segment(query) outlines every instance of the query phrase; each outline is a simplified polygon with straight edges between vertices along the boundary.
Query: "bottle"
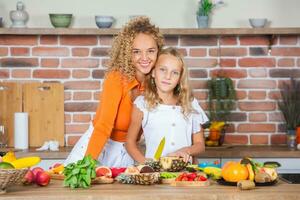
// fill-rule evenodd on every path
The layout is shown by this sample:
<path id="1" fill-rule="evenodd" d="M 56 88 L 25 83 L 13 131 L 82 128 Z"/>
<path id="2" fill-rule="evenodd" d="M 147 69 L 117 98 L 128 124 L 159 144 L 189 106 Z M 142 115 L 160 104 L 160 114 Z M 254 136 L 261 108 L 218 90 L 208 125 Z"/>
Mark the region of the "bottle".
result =
<path id="1" fill-rule="evenodd" d="M 5 130 L 5 129 L 4 125 L 0 125 L 0 148 L 6 148 L 8 144 L 8 136 Z"/>
<path id="2" fill-rule="evenodd" d="M 16 3 L 16 6 L 17 10 L 11 11 L 10 12 L 10 18 L 12 22 L 11 28 L 25 28 L 27 27 L 26 24 L 28 20 L 29 16 L 27 12 L 24 9 L 24 3 L 20 1 Z"/>

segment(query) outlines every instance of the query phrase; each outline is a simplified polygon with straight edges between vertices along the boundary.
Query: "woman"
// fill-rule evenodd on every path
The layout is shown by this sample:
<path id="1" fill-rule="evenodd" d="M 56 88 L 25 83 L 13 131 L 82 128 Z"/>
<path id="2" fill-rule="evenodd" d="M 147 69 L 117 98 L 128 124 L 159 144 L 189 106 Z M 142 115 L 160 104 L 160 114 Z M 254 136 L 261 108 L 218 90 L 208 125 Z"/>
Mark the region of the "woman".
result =
<path id="1" fill-rule="evenodd" d="M 84 155 L 91 155 L 94 159 L 98 159 L 102 165 L 113 167 L 124 167 L 133 165 L 134 161 L 128 154 L 124 146 L 126 139 L 127 131 L 130 123 L 133 100 L 143 92 L 143 82 L 146 76 L 151 70 L 156 62 L 158 53 L 163 45 L 163 38 L 158 28 L 151 24 L 148 18 L 144 17 L 140 17 L 132 20 L 122 29 L 113 42 L 110 54 L 110 60 L 108 64 L 108 71 L 104 83 L 99 105 L 93 123 L 87 131 L 81 138 L 75 146 L 64 164 L 66 164 L 82 159 Z"/>

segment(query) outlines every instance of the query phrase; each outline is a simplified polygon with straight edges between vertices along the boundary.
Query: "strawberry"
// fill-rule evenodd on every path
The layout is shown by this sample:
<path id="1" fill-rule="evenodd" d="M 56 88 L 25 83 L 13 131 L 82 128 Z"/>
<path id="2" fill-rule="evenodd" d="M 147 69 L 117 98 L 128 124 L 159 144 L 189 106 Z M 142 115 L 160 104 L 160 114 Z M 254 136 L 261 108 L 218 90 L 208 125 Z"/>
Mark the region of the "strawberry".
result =
<path id="1" fill-rule="evenodd" d="M 184 177 L 180 180 L 183 181 L 189 181 L 188 177 Z"/>
<path id="2" fill-rule="evenodd" d="M 183 175 L 182 174 L 178 176 L 175 180 L 176 181 L 182 181 Z"/>
<path id="3" fill-rule="evenodd" d="M 200 174 L 197 178 L 197 181 L 206 181 L 207 179 L 207 178 L 201 175 Z"/>
<path id="4" fill-rule="evenodd" d="M 188 178 L 194 180 L 197 176 L 197 174 L 195 173 L 189 173 L 187 176 Z"/>

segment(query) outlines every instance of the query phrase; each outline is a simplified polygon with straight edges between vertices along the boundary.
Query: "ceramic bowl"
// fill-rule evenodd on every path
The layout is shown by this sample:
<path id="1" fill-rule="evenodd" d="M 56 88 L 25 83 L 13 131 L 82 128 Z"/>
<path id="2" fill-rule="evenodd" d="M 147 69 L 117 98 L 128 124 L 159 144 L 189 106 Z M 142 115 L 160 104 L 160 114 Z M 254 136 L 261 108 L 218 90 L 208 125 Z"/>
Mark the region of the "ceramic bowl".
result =
<path id="1" fill-rule="evenodd" d="M 97 15 L 96 14 L 95 19 L 96 25 L 100 28 L 110 28 L 115 20 L 114 17 L 111 16 Z"/>
<path id="2" fill-rule="evenodd" d="M 266 25 L 267 21 L 267 19 L 265 18 L 251 18 L 249 19 L 250 25 L 254 28 L 262 28 Z"/>
<path id="3" fill-rule="evenodd" d="M 49 14 L 50 20 L 52 25 L 56 28 L 68 28 L 70 26 L 72 19 L 72 14 Z"/>

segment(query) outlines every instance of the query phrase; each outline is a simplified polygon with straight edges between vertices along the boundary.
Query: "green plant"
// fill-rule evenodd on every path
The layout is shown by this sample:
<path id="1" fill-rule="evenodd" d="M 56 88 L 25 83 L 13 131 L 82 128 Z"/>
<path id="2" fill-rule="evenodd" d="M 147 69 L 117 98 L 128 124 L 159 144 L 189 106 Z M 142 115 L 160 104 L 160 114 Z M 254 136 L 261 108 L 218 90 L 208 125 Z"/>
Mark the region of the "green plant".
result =
<path id="1" fill-rule="evenodd" d="M 199 6 L 197 11 L 197 15 L 200 16 L 208 16 L 211 12 L 214 6 L 214 4 L 210 1 L 212 0 L 200 0 L 199 2 Z"/>
<path id="2" fill-rule="evenodd" d="M 216 2 L 214 3 L 213 4 L 211 0 L 200 0 L 199 3 L 198 9 L 197 11 L 197 15 L 200 16 L 209 16 L 213 9 L 214 8 L 218 6 L 219 5 L 221 5 L 225 3 L 221 0 L 215 0 Z"/>
<path id="3" fill-rule="evenodd" d="M 228 116 L 233 108 L 236 100 L 236 95 L 232 80 L 230 78 L 226 77 L 217 77 L 215 78 L 210 78 L 212 79 L 208 81 L 208 86 L 209 94 L 208 92 L 209 102 L 209 117 L 211 122 L 214 121 L 224 121 L 224 122 L 228 121 Z"/>
<path id="4" fill-rule="evenodd" d="M 91 180 L 96 177 L 95 166 L 96 168 L 97 161 L 95 160 L 89 155 L 90 156 L 86 156 L 81 160 L 77 161 L 77 163 L 71 163 L 67 165 L 64 169 L 63 173 L 65 177 L 64 181 L 64 185 L 73 189 L 76 188 L 86 188 L 90 187 L 91 183 Z"/>
<path id="5" fill-rule="evenodd" d="M 298 125 L 299 127 L 300 121 L 300 82 L 295 80 L 294 78 L 291 78 L 289 82 L 290 83 L 284 82 L 282 85 L 282 89 L 280 90 L 281 98 L 282 99 L 278 99 L 278 106 L 283 115 L 284 119 L 285 119 L 286 125 L 287 130 L 295 130 Z"/>

